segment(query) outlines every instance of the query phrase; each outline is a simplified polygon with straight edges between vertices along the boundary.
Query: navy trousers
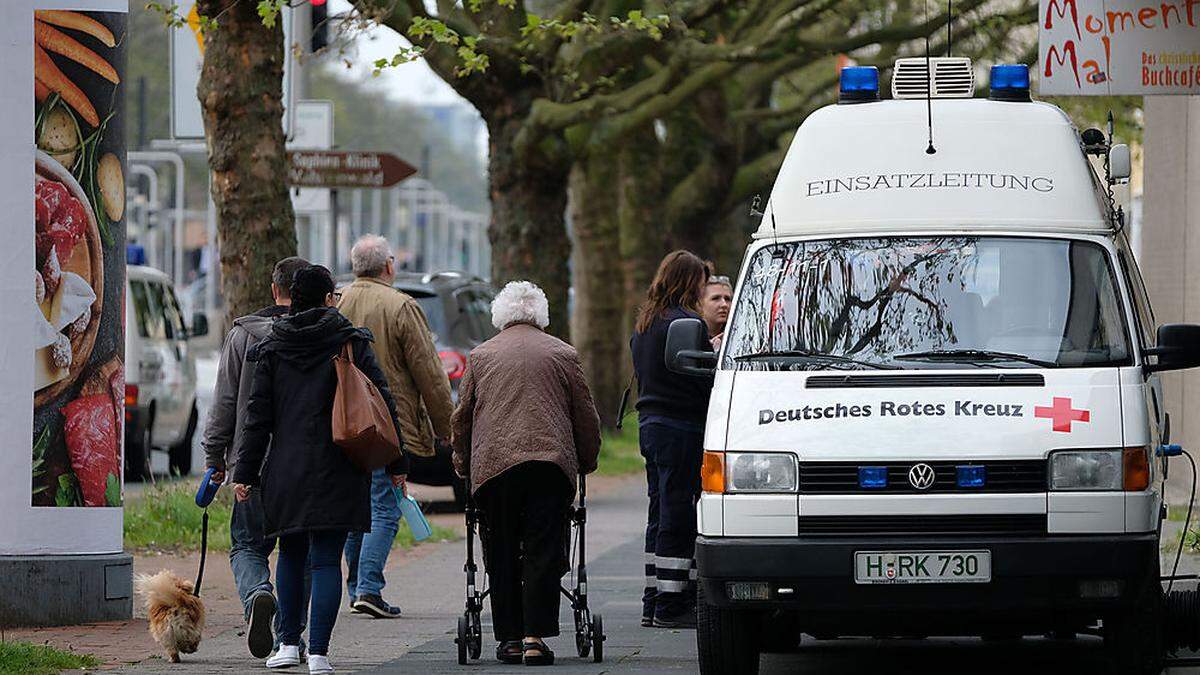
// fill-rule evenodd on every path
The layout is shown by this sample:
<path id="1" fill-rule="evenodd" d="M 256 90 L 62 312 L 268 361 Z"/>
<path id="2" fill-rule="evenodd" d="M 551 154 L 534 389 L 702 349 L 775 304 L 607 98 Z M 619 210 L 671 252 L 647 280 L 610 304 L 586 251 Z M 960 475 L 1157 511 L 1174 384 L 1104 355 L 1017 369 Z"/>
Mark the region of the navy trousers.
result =
<path id="1" fill-rule="evenodd" d="M 695 600 L 695 574 L 694 553 L 696 534 L 696 505 L 701 489 L 700 473 L 703 454 L 703 431 L 687 430 L 686 424 L 674 425 L 654 422 L 640 424 L 640 450 L 645 459 L 649 502 L 644 565 L 646 580 L 643 596 L 643 617 L 669 618 L 693 609 Z"/>

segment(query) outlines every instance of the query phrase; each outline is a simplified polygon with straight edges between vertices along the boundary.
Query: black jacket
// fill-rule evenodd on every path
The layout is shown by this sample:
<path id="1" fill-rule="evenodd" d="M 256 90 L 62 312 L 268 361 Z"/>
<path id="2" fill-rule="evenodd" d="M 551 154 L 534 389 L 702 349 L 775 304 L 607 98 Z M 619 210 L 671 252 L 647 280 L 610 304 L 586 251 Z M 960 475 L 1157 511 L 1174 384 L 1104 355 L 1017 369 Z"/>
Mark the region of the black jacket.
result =
<path id="1" fill-rule="evenodd" d="M 333 358 L 350 340 L 356 365 L 380 389 L 395 422 L 396 408 L 385 378 L 370 347 L 370 331 L 356 328 L 334 308 L 318 308 L 276 320 L 268 337 L 249 351 L 248 360 L 257 364 L 238 461 L 234 468 L 233 481 L 261 488 L 266 536 L 275 537 L 297 532 L 319 530 L 370 531 L 370 475 L 358 469 L 332 441 L 332 407 L 337 381 Z M 402 458 L 387 468 L 393 475 L 407 473 L 407 456 L 402 452 Z"/>
<path id="2" fill-rule="evenodd" d="M 644 333 L 635 332 L 631 339 L 631 348 L 638 387 L 638 398 L 636 407 L 640 416 L 656 415 L 695 423 L 703 425 L 706 420 L 709 400 L 714 380 L 710 377 L 701 377 L 674 373 L 667 369 L 665 361 L 666 336 L 670 323 L 679 318 L 700 318 L 699 316 L 680 307 L 666 309 L 663 315 L 655 319 Z"/>

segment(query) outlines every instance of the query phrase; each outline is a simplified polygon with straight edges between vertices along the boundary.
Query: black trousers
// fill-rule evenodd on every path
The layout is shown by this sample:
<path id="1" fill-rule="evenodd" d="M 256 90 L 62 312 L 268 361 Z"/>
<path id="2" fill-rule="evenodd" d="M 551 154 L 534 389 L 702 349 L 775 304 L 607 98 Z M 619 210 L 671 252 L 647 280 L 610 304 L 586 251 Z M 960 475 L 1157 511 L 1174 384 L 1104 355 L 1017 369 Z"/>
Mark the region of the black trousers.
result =
<path id="1" fill-rule="evenodd" d="M 668 619 L 691 610 L 695 601 L 695 574 L 694 551 L 696 535 L 696 504 L 700 491 L 703 433 L 658 423 L 643 423 L 640 427 L 640 450 L 646 462 L 648 506 L 644 567 L 646 580 L 643 595 L 643 617 Z"/>
<path id="2" fill-rule="evenodd" d="M 527 462 L 513 467 L 481 486 L 475 497 L 482 510 L 484 554 L 490 586 L 494 633 L 497 641 L 519 640 L 526 636 L 551 637 L 559 635 L 560 580 L 570 566 L 567 559 L 568 510 L 573 498 L 570 482 L 558 465 L 546 462 Z"/>

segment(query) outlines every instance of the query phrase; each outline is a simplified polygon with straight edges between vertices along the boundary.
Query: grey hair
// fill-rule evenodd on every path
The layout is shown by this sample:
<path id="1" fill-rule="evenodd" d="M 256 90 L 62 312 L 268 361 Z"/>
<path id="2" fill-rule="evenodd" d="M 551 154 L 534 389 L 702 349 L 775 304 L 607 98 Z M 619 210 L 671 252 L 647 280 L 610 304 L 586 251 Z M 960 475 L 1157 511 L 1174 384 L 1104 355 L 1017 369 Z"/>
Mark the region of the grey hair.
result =
<path id="1" fill-rule="evenodd" d="M 546 295 L 539 287 L 528 281 L 512 281 L 505 285 L 493 300 L 491 308 L 493 325 L 500 331 L 514 323 L 522 322 L 535 324 L 543 330 L 549 325 L 548 302 Z"/>
<path id="2" fill-rule="evenodd" d="M 353 274 L 357 277 L 378 277 L 384 274 L 391 252 L 388 242 L 382 237 L 375 235 L 365 235 L 354 244 L 350 255 Z"/>

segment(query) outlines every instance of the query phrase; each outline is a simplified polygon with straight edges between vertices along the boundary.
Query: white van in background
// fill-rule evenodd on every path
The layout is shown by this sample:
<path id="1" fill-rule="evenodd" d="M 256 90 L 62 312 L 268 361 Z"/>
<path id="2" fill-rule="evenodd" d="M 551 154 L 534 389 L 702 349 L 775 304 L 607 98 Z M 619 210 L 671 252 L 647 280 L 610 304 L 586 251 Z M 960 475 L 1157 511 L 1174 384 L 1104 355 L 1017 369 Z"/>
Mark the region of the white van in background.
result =
<path id="1" fill-rule="evenodd" d="M 198 417 L 196 402 L 196 366 L 189 339 L 206 335 L 208 331 L 207 320 L 202 313 L 197 314 L 191 327 L 185 322 L 171 279 L 159 270 L 133 263 L 141 261 L 136 248 L 131 246 L 127 270 L 126 313 L 125 476 L 135 480 L 149 478 L 152 450 L 167 451 L 169 471 L 173 475 L 188 475 L 193 468 L 192 439 L 197 429 Z"/>
<path id="2" fill-rule="evenodd" d="M 696 560 L 700 596 L 698 641 L 701 673 L 756 674 L 760 651 L 795 648 L 803 632 L 814 636 L 1059 635 L 1101 631 L 1113 673 L 1158 673 L 1163 659 L 1165 612 L 1159 556 L 1163 489 L 1169 428 L 1157 372 L 1200 365 L 1200 325 L 1157 326 L 1109 186 L 1129 175 L 1129 150 L 1093 128 L 1081 136 L 1061 109 L 1029 100 L 1029 72 L 1024 66 L 998 66 L 992 71 L 990 100 L 974 98 L 974 68 L 967 59 L 898 61 L 890 101 L 880 101 L 875 68 L 842 70 L 842 103 L 812 113 L 795 135 L 740 275 L 722 350 L 708 353 L 698 320 L 675 320 L 668 333 L 667 364 L 678 372 L 716 375 L 706 430 Z M 1109 176 L 1097 177 L 1087 155 L 1104 158 Z"/>

